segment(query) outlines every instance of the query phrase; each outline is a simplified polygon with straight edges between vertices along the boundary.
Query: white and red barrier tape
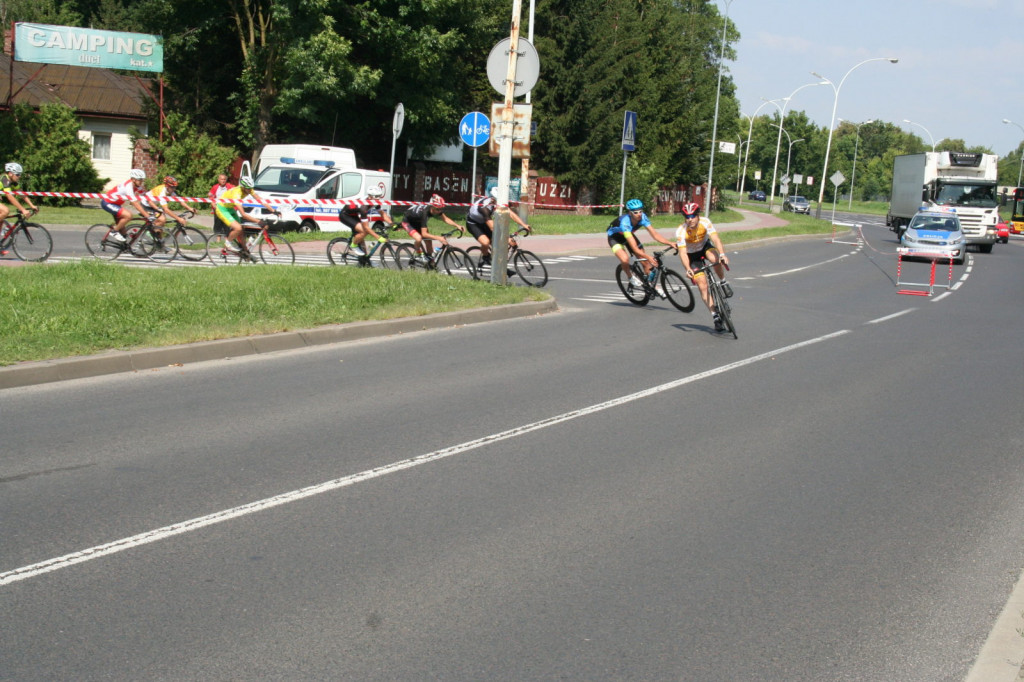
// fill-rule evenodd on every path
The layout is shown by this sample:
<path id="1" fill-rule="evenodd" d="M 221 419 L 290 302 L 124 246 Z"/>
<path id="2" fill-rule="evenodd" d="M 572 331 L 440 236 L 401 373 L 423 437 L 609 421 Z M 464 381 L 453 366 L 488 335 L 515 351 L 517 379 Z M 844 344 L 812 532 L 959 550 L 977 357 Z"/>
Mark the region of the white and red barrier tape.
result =
<path id="1" fill-rule="evenodd" d="M 13 190 L 8 192 L 20 196 L 87 199 L 92 198 L 105 200 L 118 199 L 136 199 L 159 203 L 166 202 L 209 203 L 236 203 L 231 200 L 213 199 L 206 197 L 158 196 L 143 194 L 131 196 L 127 195 L 83 192 L 48 192 Z M 356 200 L 334 199 L 305 199 L 260 197 L 269 204 L 300 206 L 335 206 L 339 207 L 369 205 L 392 206 L 403 206 L 420 204 L 429 202 L 360 199 Z M 620 204 L 584 205 L 546 204 L 527 202 L 509 202 L 522 204 L 537 208 L 546 208 L 572 210 L 582 208 L 621 208 Z M 470 207 L 471 203 L 446 202 L 445 206 L 462 207 Z M 243 200 L 243 204 L 251 203 Z"/>

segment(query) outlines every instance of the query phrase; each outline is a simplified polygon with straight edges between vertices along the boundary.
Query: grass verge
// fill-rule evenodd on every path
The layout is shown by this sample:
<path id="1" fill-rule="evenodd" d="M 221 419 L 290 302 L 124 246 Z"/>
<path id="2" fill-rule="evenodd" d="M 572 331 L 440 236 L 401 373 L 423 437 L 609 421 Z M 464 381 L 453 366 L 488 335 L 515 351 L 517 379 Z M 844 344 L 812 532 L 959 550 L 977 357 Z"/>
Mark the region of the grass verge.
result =
<path id="1" fill-rule="evenodd" d="M 0 364 L 91 354 L 107 350 L 142 348 L 309 328 L 330 324 L 404 317 L 545 299 L 546 292 L 525 287 L 496 287 L 486 283 L 438 275 L 345 267 L 330 268 L 266 267 L 143 269 L 92 261 L 79 262 L 4 268 L 0 280 L 0 296 L 8 303 L 0 308 Z"/>

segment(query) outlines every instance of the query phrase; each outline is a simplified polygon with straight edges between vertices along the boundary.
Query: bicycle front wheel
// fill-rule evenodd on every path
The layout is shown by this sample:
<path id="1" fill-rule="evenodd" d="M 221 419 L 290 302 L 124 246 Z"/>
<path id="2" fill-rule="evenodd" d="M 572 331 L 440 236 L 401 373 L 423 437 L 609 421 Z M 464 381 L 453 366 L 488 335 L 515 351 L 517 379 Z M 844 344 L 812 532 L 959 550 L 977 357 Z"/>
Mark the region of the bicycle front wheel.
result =
<path id="1" fill-rule="evenodd" d="M 548 280 L 548 273 L 545 265 L 536 255 L 529 251 L 518 249 L 513 258 L 513 266 L 517 274 L 527 285 L 535 287 L 544 287 Z"/>
<path id="2" fill-rule="evenodd" d="M 327 255 L 329 260 L 332 265 L 343 265 L 356 264 L 358 257 L 350 252 L 351 244 L 351 237 L 336 237 L 329 242 L 327 246 Z"/>
<path id="3" fill-rule="evenodd" d="M 208 257 L 208 239 L 205 233 L 198 229 L 190 226 L 180 227 L 175 229 L 173 235 L 177 245 L 177 252 L 184 260 L 193 261 L 201 261 Z"/>
<path id="4" fill-rule="evenodd" d="M 41 225 L 33 223 L 24 223 L 14 235 L 12 244 L 14 252 L 21 260 L 26 261 L 38 262 L 46 260 L 52 252 L 52 238 L 48 231 Z"/>
<path id="5" fill-rule="evenodd" d="M 110 224 L 96 224 L 89 227 L 84 236 L 86 248 L 92 256 L 102 260 L 113 260 L 119 257 L 125 250 L 124 243 L 113 239 L 114 229 Z"/>
<path id="6" fill-rule="evenodd" d="M 171 231 L 166 228 L 157 228 L 148 233 L 152 241 L 153 247 L 148 256 L 150 260 L 159 263 L 167 263 L 174 259 L 178 253 L 178 249 L 176 240 Z M 144 233 L 139 240 L 146 236 Z"/>
<path id="7" fill-rule="evenodd" d="M 284 264 L 289 265 L 295 263 L 295 255 L 294 250 L 290 243 L 280 234 L 270 234 L 268 233 L 259 244 L 259 255 L 264 264 Z"/>
<path id="8" fill-rule="evenodd" d="M 645 306 L 649 301 L 651 294 L 643 286 L 635 287 L 630 283 L 630 275 L 625 274 L 620 266 L 616 266 L 616 277 L 618 285 L 625 298 L 635 305 L 640 306 Z"/>
<path id="9" fill-rule="evenodd" d="M 712 292 L 713 300 L 715 304 L 715 308 L 727 329 L 734 337 L 734 339 L 738 339 L 735 327 L 731 317 L 731 308 L 726 299 L 720 283 L 716 277 L 708 282 Z"/>
<path id="10" fill-rule="evenodd" d="M 672 305 L 682 312 L 687 313 L 691 312 L 694 308 L 695 304 L 695 298 L 691 288 L 687 282 L 685 277 L 673 270 L 666 268 L 662 270 L 661 283 L 666 296 Z"/>
<path id="11" fill-rule="evenodd" d="M 156 248 L 156 240 L 154 234 L 149 228 L 144 220 L 137 219 L 128 222 L 126 226 L 127 238 L 129 243 L 128 248 L 129 252 L 134 256 L 138 258 L 150 258 Z"/>
<path id="12" fill-rule="evenodd" d="M 477 279 L 476 272 L 476 267 L 473 261 L 466 251 L 458 247 L 450 246 L 444 250 L 442 258 L 442 266 L 445 272 L 450 275 L 464 274 L 473 279 Z"/>

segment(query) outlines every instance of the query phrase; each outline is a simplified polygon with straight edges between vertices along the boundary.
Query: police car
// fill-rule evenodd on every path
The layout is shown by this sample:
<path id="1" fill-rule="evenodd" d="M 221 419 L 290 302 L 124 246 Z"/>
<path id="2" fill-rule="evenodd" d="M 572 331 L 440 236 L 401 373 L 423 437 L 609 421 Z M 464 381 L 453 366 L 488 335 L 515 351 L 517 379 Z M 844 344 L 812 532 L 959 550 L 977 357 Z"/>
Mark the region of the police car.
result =
<path id="1" fill-rule="evenodd" d="M 901 241 L 905 257 L 937 258 L 942 259 L 951 258 L 956 264 L 961 264 L 965 261 L 966 241 L 959 220 L 954 209 L 920 210 L 913 218 L 903 233 Z"/>

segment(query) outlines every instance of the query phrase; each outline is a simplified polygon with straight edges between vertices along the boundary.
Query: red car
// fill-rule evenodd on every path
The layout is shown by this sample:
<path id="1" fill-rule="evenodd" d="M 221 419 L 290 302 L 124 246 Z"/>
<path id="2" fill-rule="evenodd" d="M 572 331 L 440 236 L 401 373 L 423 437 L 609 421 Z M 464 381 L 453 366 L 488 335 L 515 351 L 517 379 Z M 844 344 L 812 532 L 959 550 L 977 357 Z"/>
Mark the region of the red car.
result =
<path id="1" fill-rule="evenodd" d="M 996 224 L 997 241 L 1004 244 L 1008 243 L 1010 231 L 1010 224 L 1003 221 Z"/>

